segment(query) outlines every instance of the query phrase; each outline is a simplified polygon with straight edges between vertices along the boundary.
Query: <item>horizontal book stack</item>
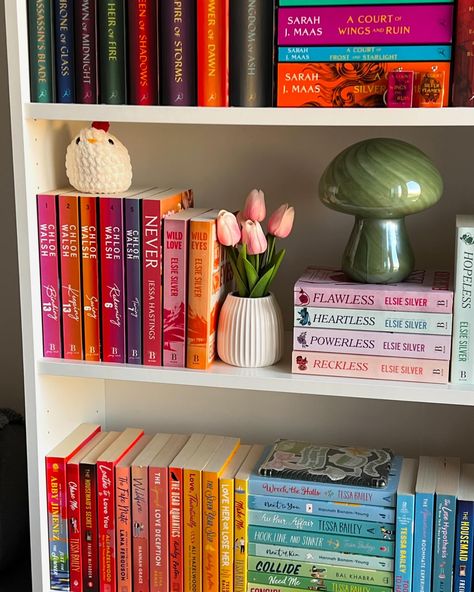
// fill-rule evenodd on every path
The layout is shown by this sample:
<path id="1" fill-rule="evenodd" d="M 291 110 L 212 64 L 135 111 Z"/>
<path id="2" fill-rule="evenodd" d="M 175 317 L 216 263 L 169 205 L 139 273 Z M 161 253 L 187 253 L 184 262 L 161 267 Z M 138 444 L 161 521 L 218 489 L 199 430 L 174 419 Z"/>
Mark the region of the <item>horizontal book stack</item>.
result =
<path id="1" fill-rule="evenodd" d="M 292 369 L 293 373 L 441 383 L 448 383 L 451 345 L 453 293 L 450 287 L 450 272 L 413 272 L 405 282 L 390 285 L 359 284 L 349 280 L 342 272 L 334 268 L 307 268 L 295 285 L 294 296 L 294 335 Z"/>
<path id="2" fill-rule="evenodd" d="M 278 23 L 277 106 L 286 107 L 438 107 L 449 105 L 451 47 L 453 34 L 453 4 L 449 2 L 412 2 L 384 0 L 365 0 L 361 3 L 350 0 L 279 0 Z"/>

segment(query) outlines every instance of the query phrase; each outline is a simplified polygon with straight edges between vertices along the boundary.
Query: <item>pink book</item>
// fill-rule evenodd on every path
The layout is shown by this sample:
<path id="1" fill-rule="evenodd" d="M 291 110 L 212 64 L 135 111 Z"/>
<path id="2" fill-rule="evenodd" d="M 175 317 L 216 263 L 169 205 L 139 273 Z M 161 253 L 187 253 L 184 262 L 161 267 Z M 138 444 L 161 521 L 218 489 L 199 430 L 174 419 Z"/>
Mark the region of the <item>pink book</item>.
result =
<path id="1" fill-rule="evenodd" d="M 369 356 L 365 355 L 334 354 L 328 353 L 294 351 L 292 355 L 292 373 L 325 376 L 332 376 L 356 378 L 363 378 L 417 382 L 447 384 L 449 376 L 449 361 L 413 359 L 407 358 Z"/>
<path id="2" fill-rule="evenodd" d="M 188 249 L 190 220 L 194 217 L 206 212 L 206 208 L 192 208 L 167 216 L 163 222 L 163 366 L 185 368 L 186 362 L 187 279 Z"/>
<path id="3" fill-rule="evenodd" d="M 39 258 L 41 285 L 42 324 L 43 332 L 43 355 L 47 357 L 62 358 L 61 335 L 60 301 L 59 263 L 58 246 L 57 209 L 57 199 L 55 193 L 44 193 L 37 196 L 38 235 L 39 243 Z"/>
<path id="4" fill-rule="evenodd" d="M 297 281 L 294 287 L 294 306 L 316 306 L 342 308 L 442 313 L 451 313 L 453 305 L 453 293 L 450 273 L 446 271 L 413 271 L 405 282 L 387 285 L 358 283 L 351 280 L 340 270 L 334 268 L 320 267 L 309 267 Z"/>
<path id="5" fill-rule="evenodd" d="M 385 356 L 391 356 L 438 360 L 450 360 L 451 336 L 429 335 L 414 333 L 402 333 L 374 332 L 331 329 L 325 329 L 302 327 L 295 327 L 293 349 L 302 351 L 368 355 Z"/>

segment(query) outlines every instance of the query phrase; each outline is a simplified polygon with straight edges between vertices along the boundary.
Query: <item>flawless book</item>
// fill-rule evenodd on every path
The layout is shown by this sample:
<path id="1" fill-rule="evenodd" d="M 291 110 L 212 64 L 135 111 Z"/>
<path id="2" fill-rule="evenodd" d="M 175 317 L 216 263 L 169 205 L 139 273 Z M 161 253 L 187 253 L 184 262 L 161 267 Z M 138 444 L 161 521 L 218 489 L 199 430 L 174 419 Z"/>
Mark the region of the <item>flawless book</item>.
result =
<path id="1" fill-rule="evenodd" d="M 76 102 L 86 104 L 93 104 L 97 103 L 98 93 L 97 74 L 97 43 L 96 0 L 75 0 L 74 5 L 75 33 L 75 64 Z"/>
<path id="2" fill-rule="evenodd" d="M 101 103 L 110 104 L 126 104 L 126 58 L 125 35 L 125 6 L 123 0 L 97 0 L 97 18 L 99 73 L 99 98 Z"/>
<path id="3" fill-rule="evenodd" d="M 127 24 L 128 58 L 128 67 L 129 103 L 137 105 L 156 105 L 158 101 L 158 69 L 157 38 L 157 5 L 156 0 L 143 0 L 139 2 L 127 2 L 128 17 Z"/>
<path id="4" fill-rule="evenodd" d="M 53 46 L 53 32 L 52 23 L 51 0 L 28 0 L 28 27 L 29 49 L 30 87 L 30 96 L 32 102 L 50 103 L 54 101 Z"/>
<path id="5" fill-rule="evenodd" d="M 75 103 L 75 67 L 74 44 L 74 11 L 73 0 L 53 0 L 53 4 L 55 31 L 55 44 L 56 90 L 56 101 L 59 103 Z"/>

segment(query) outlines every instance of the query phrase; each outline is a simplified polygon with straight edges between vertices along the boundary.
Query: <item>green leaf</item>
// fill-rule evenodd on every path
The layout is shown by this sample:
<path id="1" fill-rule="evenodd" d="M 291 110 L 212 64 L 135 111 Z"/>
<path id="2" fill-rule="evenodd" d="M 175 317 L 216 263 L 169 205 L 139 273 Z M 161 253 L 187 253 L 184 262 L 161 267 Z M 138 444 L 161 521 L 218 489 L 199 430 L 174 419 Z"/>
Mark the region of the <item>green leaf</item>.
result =
<path id="1" fill-rule="evenodd" d="M 229 260 L 233 270 L 234 277 L 239 294 L 239 296 L 243 297 L 247 297 L 249 293 L 248 287 L 241 277 L 236 264 L 234 260 L 236 257 L 230 257 Z"/>
<path id="2" fill-rule="evenodd" d="M 280 252 L 276 253 L 274 257 L 273 256 L 274 263 L 273 268 L 273 272 L 268 282 L 267 287 L 266 287 L 268 292 L 269 289 L 271 284 L 275 278 L 281 264 L 286 253 L 286 249 L 282 249 Z"/>
<path id="3" fill-rule="evenodd" d="M 243 260 L 246 274 L 249 291 L 251 292 L 255 285 L 258 281 L 258 274 L 255 268 L 252 264 L 251 262 L 246 259 Z"/>
<path id="4" fill-rule="evenodd" d="M 253 288 L 250 293 L 250 298 L 257 298 L 262 297 L 266 295 L 267 286 L 269 281 L 273 274 L 274 268 L 272 267 L 260 278 Z"/>
<path id="5" fill-rule="evenodd" d="M 246 276 L 244 262 L 247 258 L 247 251 L 246 246 L 244 243 L 240 249 L 236 264 L 241 278 L 245 278 Z"/>

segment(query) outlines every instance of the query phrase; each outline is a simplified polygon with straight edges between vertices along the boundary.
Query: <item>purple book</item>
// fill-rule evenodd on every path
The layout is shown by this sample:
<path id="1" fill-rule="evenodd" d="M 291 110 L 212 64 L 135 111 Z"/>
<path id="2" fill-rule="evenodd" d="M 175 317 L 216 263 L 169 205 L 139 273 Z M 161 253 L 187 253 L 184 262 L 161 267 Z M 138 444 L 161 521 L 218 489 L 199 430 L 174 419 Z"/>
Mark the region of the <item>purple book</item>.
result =
<path id="1" fill-rule="evenodd" d="M 286 8 L 280 8 L 278 16 L 278 45 L 301 46 L 310 45 L 347 45 L 388 44 L 394 45 L 451 43 L 453 28 L 453 5 L 436 4 L 432 5 L 345 6 Z"/>
<path id="2" fill-rule="evenodd" d="M 141 285 L 141 201 L 136 196 L 124 199 L 125 252 L 126 298 L 126 325 L 127 329 L 126 358 L 127 363 L 134 364 L 142 364 L 142 308 Z"/>
<path id="3" fill-rule="evenodd" d="M 172 0 L 160 0 L 159 7 L 159 39 L 161 104 L 175 106 L 193 106 L 197 104 L 196 89 L 196 0 L 183 0 L 179 2 Z"/>
<path id="4" fill-rule="evenodd" d="M 93 104 L 97 103 L 97 63 L 96 40 L 96 0 L 77 0 L 75 3 L 75 41 L 76 63 L 75 67 L 76 73 L 76 102 L 86 104 Z"/>

